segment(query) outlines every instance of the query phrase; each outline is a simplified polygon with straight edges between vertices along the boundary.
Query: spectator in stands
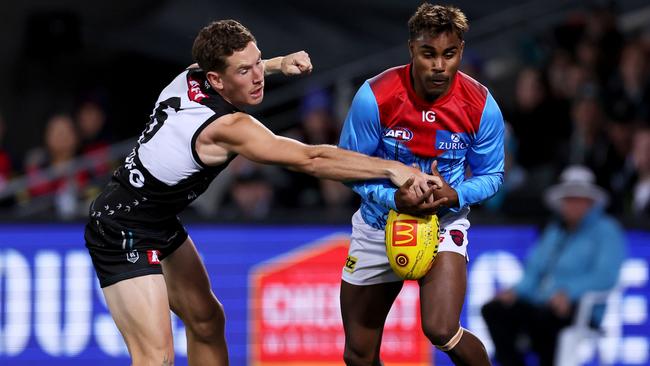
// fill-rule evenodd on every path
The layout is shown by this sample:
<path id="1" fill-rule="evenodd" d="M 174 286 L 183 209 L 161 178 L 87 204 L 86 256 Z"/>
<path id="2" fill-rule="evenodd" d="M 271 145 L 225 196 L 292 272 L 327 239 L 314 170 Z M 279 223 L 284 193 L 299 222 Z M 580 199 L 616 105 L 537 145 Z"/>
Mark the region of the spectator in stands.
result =
<path id="1" fill-rule="evenodd" d="M 508 114 L 506 119 L 511 123 L 516 139 L 520 141 L 517 158 L 519 163 L 531 174 L 530 181 L 532 189 L 536 188 L 540 190 L 551 183 L 554 175 L 556 174 L 554 165 L 566 148 L 570 127 L 567 111 L 554 101 L 549 94 L 548 85 L 541 71 L 535 68 L 527 67 L 519 72 L 515 89 L 515 105 L 513 110 Z M 549 148 L 551 143 L 554 148 Z"/>
<path id="2" fill-rule="evenodd" d="M 572 14 L 562 23 L 553 29 L 554 37 L 554 47 L 573 56 L 577 65 L 588 70 L 598 82 L 607 81 L 618 60 L 623 40 L 621 33 L 617 28 L 616 15 L 611 5 L 597 5 L 587 12 L 581 11 Z"/>
<path id="3" fill-rule="evenodd" d="M 531 350 L 538 354 L 540 366 L 552 365 L 557 336 L 560 330 L 571 323 L 577 303 L 584 294 L 590 291 L 610 289 L 616 284 L 619 271 L 626 254 L 626 249 L 622 229 L 613 218 L 603 212 L 609 198 L 606 191 L 596 185 L 594 175 L 588 168 L 581 166 L 570 166 L 563 171 L 560 183 L 547 190 L 545 197 L 548 205 L 560 217 L 546 228 L 528 256 L 523 277 L 515 287 L 502 292 L 481 308 L 496 350 L 495 357 L 502 366 L 524 365 L 524 353 L 517 347 L 520 334 L 529 337 Z M 599 308 L 593 315 L 593 325 L 599 324 L 605 309 Z"/>
<path id="4" fill-rule="evenodd" d="M 613 74 L 607 86 L 607 93 L 606 106 L 609 111 L 619 111 L 622 109 L 628 109 L 632 119 L 639 118 L 647 119 L 650 115 L 650 68 L 648 63 L 649 59 L 640 41 L 633 40 L 624 46 L 618 68 Z"/>
<path id="5" fill-rule="evenodd" d="M 650 125 L 644 125 L 637 130 L 634 137 L 634 141 L 632 159 L 637 172 L 638 178 L 634 188 L 633 205 L 633 211 L 637 216 L 641 216 L 646 218 L 650 217 Z"/>
<path id="6" fill-rule="evenodd" d="M 549 87 L 551 96 L 560 101 L 567 103 L 569 99 L 568 90 L 569 92 L 568 83 L 570 70 L 573 65 L 572 59 L 570 53 L 563 49 L 554 49 L 550 57 L 546 71 L 548 78 Z"/>
<path id="7" fill-rule="evenodd" d="M 594 43 L 597 52 L 596 73 L 597 79 L 601 82 L 606 81 L 617 64 L 624 41 L 623 37 L 617 26 L 617 16 L 614 2 L 608 2 L 608 4 L 594 6 L 588 15 L 582 37 L 590 42 Z"/>
<path id="8" fill-rule="evenodd" d="M 504 168 L 506 173 L 504 177 L 504 181 L 502 185 L 495 195 L 483 202 L 483 207 L 492 212 L 518 213 L 522 210 L 529 211 L 530 207 L 526 207 L 531 202 L 526 202 L 524 195 L 520 190 L 527 190 L 530 188 L 524 184 L 526 174 L 522 167 L 518 164 L 517 159 L 518 142 L 513 133 L 511 125 L 505 121 L 505 130 L 504 143 L 505 153 Z"/>
<path id="9" fill-rule="evenodd" d="M 299 110 L 300 114 L 300 124 L 291 132 L 291 136 L 307 144 L 337 144 L 340 130 L 339 125 L 333 115 L 333 105 L 331 96 L 327 90 L 315 89 L 307 93 L 301 101 Z M 340 182 L 319 179 L 299 173 L 290 173 L 292 184 L 288 192 L 282 192 L 281 203 L 294 203 L 297 207 L 306 208 L 313 208 L 333 210 L 343 207 L 351 207 L 353 200 L 357 198 L 350 189 Z"/>
<path id="10" fill-rule="evenodd" d="M 337 142 L 339 133 L 338 126 L 333 117 L 331 96 L 327 91 L 318 89 L 310 92 L 305 96 L 301 102 L 300 110 L 303 136 L 306 143 L 315 144 L 332 144 Z"/>
<path id="11" fill-rule="evenodd" d="M 9 154 L 3 147 L 3 145 L 6 127 L 4 119 L 0 114 L 0 191 L 4 185 L 10 177 L 12 171 L 11 166 L 12 166 L 11 161 Z"/>
<path id="12" fill-rule="evenodd" d="M 76 215 L 78 207 L 78 192 L 83 190 L 88 180 L 88 175 L 86 171 L 77 169 L 72 162 L 77 155 L 79 140 L 72 117 L 67 114 L 54 114 L 47 123 L 44 138 L 45 147 L 40 147 L 33 150 L 28 154 L 25 164 L 25 168 L 28 180 L 28 193 L 31 198 L 54 196 L 54 207 L 59 215 L 65 218 L 70 218 Z"/>
<path id="13" fill-rule="evenodd" d="M 101 170 L 110 171 L 111 167 L 108 158 L 108 148 L 113 141 L 107 125 L 107 117 L 104 109 L 99 102 L 90 99 L 81 103 L 77 109 L 76 114 L 76 121 L 80 142 L 80 152 L 85 155 L 94 156 L 100 159 L 96 168 Z"/>
<path id="14" fill-rule="evenodd" d="M 92 160 L 92 164 L 86 170 L 88 174 L 88 184 L 82 195 L 89 205 L 91 200 L 96 197 L 116 164 L 111 158 L 109 149 L 113 139 L 107 123 L 107 116 L 104 108 L 99 99 L 91 97 L 84 100 L 77 108 L 75 114 L 75 119 L 77 130 L 79 134 L 79 151 L 83 158 Z"/>
<path id="15" fill-rule="evenodd" d="M 257 169 L 243 175 L 237 176 L 231 187 L 231 196 L 235 204 L 228 214 L 241 219 L 263 219 L 268 218 L 273 205 L 273 197 L 274 193 L 273 188 L 265 179 L 264 175 Z"/>
<path id="16" fill-rule="evenodd" d="M 606 117 L 602 107 L 598 92 L 593 84 L 587 84 L 574 101 L 571 110 L 571 118 L 573 130 L 569 143 L 569 148 L 568 153 L 562 161 L 562 165 L 575 164 L 580 164 L 589 167 L 595 174 L 600 185 L 606 185 L 609 181 L 608 177 L 612 169 L 609 159 L 611 155 L 610 151 L 612 147 L 608 138 L 607 133 Z"/>
<path id="17" fill-rule="evenodd" d="M 577 42 L 575 53 L 576 63 L 583 67 L 587 70 L 589 74 L 596 75 L 600 66 L 601 58 L 601 52 L 598 48 L 596 43 L 588 38 L 584 37 Z"/>
<path id="18" fill-rule="evenodd" d="M 4 138 L 6 130 L 6 126 L 5 121 L 2 115 L 0 113 L 0 207 L 7 206 L 11 205 L 13 201 L 13 197 L 4 197 L 3 192 L 6 188 L 9 180 L 11 179 L 13 171 L 12 166 L 12 160 L 11 156 L 8 151 L 4 147 Z"/>
<path id="19" fill-rule="evenodd" d="M 596 90 L 598 85 L 595 75 L 586 67 L 577 63 L 572 63 L 568 66 L 565 83 L 564 81 L 564 89 L 565 87 L 564 96 L 570 105 L 572 103 L 577 99 L 581 97 L 585 90 L 590 89 Z"/>
<path id="20" fill-rule="evenodd" d="M 635 130 L 634 123 L 629 121 L 614 120 L 609 124 L 608 131 L 608 135 L 612 148 L 610 151 L 610 171 L 608 176 L 609 180 L 608 184 L 603 186 L 607 187 L 612 196 L 619 198 L 610 205 L 610 212 L 617 215 L 622 215 L 629 214 L 631 205 L 633 187 L 637 173 L 633 163 L 632 155 L 634 135 Z"/>
<path id="21" fill-rule="evenodd" d="M 288 183 L 286 175 L 279 169 L 273 166 L 267 166 L 253 162 L 242 157 L 238 157 L 229 164 L 228 171 L 232 176 L 229 185 L 229 193 L 226 197 L 226 203 L 227 209 L 221 211 L 220 217 L 235 219 L 268 219 L 276 205 L 276 191 L 280 190 Z"/>

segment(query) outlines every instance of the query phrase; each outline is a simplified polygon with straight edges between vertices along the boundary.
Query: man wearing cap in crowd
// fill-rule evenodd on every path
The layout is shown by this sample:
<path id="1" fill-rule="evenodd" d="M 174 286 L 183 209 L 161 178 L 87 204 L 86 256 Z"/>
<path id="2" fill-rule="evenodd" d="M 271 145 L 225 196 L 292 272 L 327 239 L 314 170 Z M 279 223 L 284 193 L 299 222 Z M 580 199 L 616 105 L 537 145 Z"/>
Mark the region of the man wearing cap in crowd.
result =
<path id="1" fill-rule="evenodd" d="M 571 324 L 579 300 L 586 292 L 607 290 L 615 286 L 621 266 L 626 255 L 626 247 L 622 230 L 619 224 L 604 211 L 610 198 L 605 190 L 595 184 L 595 177 L 592 171 L 583 166 L 570 166 L 561 173 L 560 183 L 549 188 L 545 195 L 545 202 L 557 217 L 546 227 L 537 243 L 533 247 L 526 262 L 523 276 L 516 286 L 500 293 L 481 309 L 495 347 L 495 358 L 503 366 L 524 365 L 524 354 L 518 345 L 519 335 L 528 335 L 531 350 L 539 356 L 539 366 L 552 365 L 557 338 L 561 329 Z M 592 315 L 592 325 L 597 328 L 603 316 L 604 308 L 597 308 Z"/>

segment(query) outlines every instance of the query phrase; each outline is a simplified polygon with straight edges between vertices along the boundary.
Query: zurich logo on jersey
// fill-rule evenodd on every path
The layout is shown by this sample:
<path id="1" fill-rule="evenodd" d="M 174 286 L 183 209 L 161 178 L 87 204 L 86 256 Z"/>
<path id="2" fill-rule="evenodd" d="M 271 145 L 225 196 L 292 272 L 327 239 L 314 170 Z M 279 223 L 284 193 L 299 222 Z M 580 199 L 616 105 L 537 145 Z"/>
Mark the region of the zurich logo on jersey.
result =
<path id="1" fill-rule="evenodd" d="M 384 134 L 384 137 L 389 137 L 393 138 L 397 140 L 408 141 L 412 139 L 413 137 L 413 133 L 409 130 L 405 128 L 399 127 L 392 129 L 387 129 Z"/>
<path id="2" fill-rule="evenodd" d="M 466 150 L 469 146 L 469 139 L 467 135 L 463 133 L 455 133 L 448 131 L 437 131 L 436 138 L 436 149 L 441 150 Z"/>

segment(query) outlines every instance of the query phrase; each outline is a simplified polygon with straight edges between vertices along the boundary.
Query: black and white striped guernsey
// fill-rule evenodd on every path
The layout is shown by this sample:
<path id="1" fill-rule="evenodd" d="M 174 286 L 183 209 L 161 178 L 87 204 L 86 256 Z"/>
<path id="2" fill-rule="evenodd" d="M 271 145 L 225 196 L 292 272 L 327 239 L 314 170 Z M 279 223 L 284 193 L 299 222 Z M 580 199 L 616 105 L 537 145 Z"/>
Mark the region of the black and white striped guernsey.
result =
<path id="1" fill-rule="evenodd" d="M 148 123 L 139 138 L 137 144 L 121 166 L 114 173 L 113 181 L 119 182 L 120 188 L 130 191 L 137 201 L 138 211 L 146 216 L 155 215 L 160 219 L 176 215 L 207 189 L 212 180 L 223 170 L 234 157 L 230 157 L 225 163 L 214 167 L 206 166 L 199 158 L 195 148 L 195 143 L 198 136 L 205 127 L 221 116 L 239 111 L 211 88 L 202 70 L 190 69 L 177 76 L 161 93 Z M 105 195 L 100 195 L 103 206 L 93 205 L 90 216 L 118 215 L 116 209 L 104 210 L 103 207 L 114 207 L 120 203 L 122 209 L 128 202 L 115 202 Z M 132 203 L 130 209 L 136 211 Z M 116 193 L 115 198 L 123 196 Z M 123 216 L 123 212 L 117 216 Z"/>

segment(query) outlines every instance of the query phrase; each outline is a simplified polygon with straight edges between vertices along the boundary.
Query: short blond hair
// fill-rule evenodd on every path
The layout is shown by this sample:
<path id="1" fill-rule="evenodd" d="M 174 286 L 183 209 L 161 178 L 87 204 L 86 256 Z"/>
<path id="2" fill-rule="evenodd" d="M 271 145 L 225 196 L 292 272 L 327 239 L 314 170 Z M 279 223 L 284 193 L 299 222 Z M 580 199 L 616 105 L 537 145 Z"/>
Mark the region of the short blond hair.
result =
<path id="1" fill-rule="evenodd" d="M 449 32 L 453 32 L 462 40 L 465 32 L 469 29 L 468 21 L 466 16 L 459 8 L 449 5 L 433 5 L 426 2 L 420 5 L 408 22 L 410 40 L 414 40 L 423 36 L 435 36 L 442 33 Z"/>

